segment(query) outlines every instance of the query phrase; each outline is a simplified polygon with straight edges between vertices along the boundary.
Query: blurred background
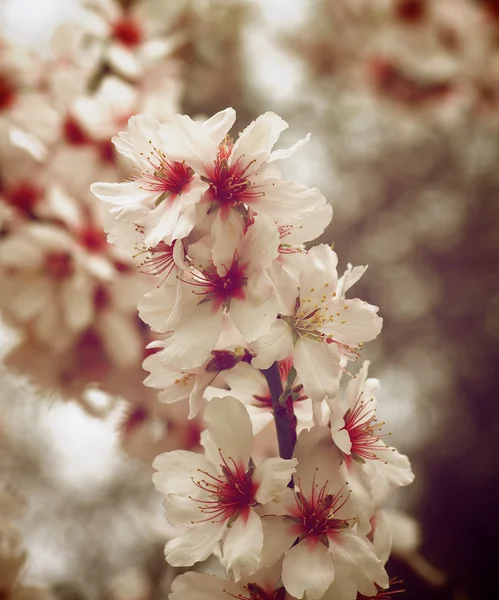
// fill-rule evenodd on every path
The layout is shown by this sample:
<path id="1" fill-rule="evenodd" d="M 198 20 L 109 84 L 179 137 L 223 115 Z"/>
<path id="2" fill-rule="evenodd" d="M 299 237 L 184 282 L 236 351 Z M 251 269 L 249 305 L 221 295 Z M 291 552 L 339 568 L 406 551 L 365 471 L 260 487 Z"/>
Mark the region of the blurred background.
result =
<path id="1" fill-rule="evenodd" d="M 63 600 L 151 600 L 164 597 L 174 573 L 164 562 L 162 547 L 168 534 L 159 496 L 152 488 L 150 463 L 157 453 L 173 447 L 196 447 L 200 423 L 185 423 L 185 407 L 158 405 L 154 392 L 142 386 L 144 348 L 151 338 L 134 311 L 142 289 L 141 276 L 130 259 L 105 243 L 105 215 L 87 190 L 91 181 L 119 181 L 129 175 L 109 141 L 133 113 L 146 112 L 164 121 L 177 112 L 203 116 L 233 105 L 238 114 L 238 131 L 262 112 L 273 110 L 291 124 L 283 143 L 312 132 L 312 141 L 283 166 L 283 175 L 322 190 L 334 208 L 333 222 L 320 241 L 333 242 L 343 268 L 349 263 L 370 265 L 355 294 L 379 307 L 384 320 L 383 334 L 363 351 L 372 364 L 370 373 L 381 380 L 380 412 L 392 434 L 392 443 L 411 458 L 417 481 L 390 501 L 400 524 L 398 551 L 388 565 L 390 576 L 403 578 L 406 599 L 492 599 L 499 533 L 499 419 L 496 376 L 499 336 L 499 2 L 495 0 L 63 0 L 0 0 L 0 308 L 2 313 L 0 391 L 0 479 L 15 486 L 26 503 L 18 524 L 28 556 L 22 571 L 23 584 L 42 586 L 38 591 Z"/>

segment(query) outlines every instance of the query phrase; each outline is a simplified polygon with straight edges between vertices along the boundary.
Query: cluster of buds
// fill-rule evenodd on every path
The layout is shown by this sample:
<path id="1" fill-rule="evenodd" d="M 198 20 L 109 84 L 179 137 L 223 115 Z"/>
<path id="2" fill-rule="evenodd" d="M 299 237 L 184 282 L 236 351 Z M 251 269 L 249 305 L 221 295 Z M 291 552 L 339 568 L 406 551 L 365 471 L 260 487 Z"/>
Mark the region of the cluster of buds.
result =
<path id="1" fill-rule="evenodd" d="M 94 180 L 119 181 L 130 171 L 126 160 L 116 152 L 109 139 L 124 127 L 131 115 L 140 112 L 168 121 L 179 109 L 186 63 L 180 52 L 201 32 L 184 20 L 186 14 L 196 15 L 189 3 L 158 1 L 85 0 L 86 17 L 79 23 L 65 23 L 54 33 L 48 55 L 41 55 L 0 39 L 0 308 L 4 323 L 18 332 L 21 342 L 6 358 L 6 364 L 38 383 L 44 394 L 55 391 L 64 398 L 76 399 L 97 417 L 108 412 L 118 396 L 128 401 L 122 425 L 124 445 L 132 453 L 152 459 L 148 447 L 155 447 L 154 455 L 166 447 L 194 448 L 199 442 L 199 427 L 192 422 L 185 426 L 184 409 L 157 406 L 154 393 L 144 394 L 142 361 L 148 353 L 144 348 L 154 337 L 137 316 L 137 301 L 148 289 L 147 277 L 135 267 L 135 259 L 106 241 L 106 210 L 88 190 Z M 106 393 L 96 402 L 88 387 L 98 387 Z M 166 442 L 169 421 L 176 433 Z"/>
<path id="2" fill-rule="evenodd" d="M 229 133 L 235 121 L 235 111 L 227 109 L 202 122 L 177 114 L 165 124 L 143 114 L 130 118 L 127 131 L 112 139 L 118 152 L 135 163 L 132 175 L 122 183 L 94 183 L 90 190 L 109 206 L 108 239 L 134 258 L 148 276 L 149 290 L 139 302 L 139 313 L 158 338 L 143 366 L 151 373 L 144 383 L 159 390 L 159 401 L 169 404 L 188 399 L 191 419 L 202 414 L 206 428 L 201 433 L 202 454 L 177 449 L 159 455 L 154 462 L 156 487 L 163 494 L 166 517 L 177 533 L 165 546 L 165 557 L 172 566 L 190 567 L 214 554 L 220 561 L 225 576 L 220 578 L 193 572 L 179 576 L 173 583 L 171 598 L 218 598 L 225 595 L 243 600 L 306 598 L 310 600 L 388 597 L 390 582 L 384 567 L 392 547 L 389 521 L 380 505 L 390 489 L 411 483 L 413 476 L 408 459 L 384 443 L 383 424 L 376 421 L 377 380 L 368 377 L 367 361 L 353 376 L 351 364 L 359 360 L 363 344 L 377 337 L 383 324 L 376 307 L 348 294 L 366 268 L 349 266 L 342 276 L 337 275 L 337 254 L 324 243 L 307 250 L 305 244 L 319 237 L 332 219 L 332 208 L 318 190 L 281 178 L 278 163 L 301 149 L 309 136 L 287 149 L 273 148 L 288 124 L 271 111 L 261 115 L 234 139 Z"/>

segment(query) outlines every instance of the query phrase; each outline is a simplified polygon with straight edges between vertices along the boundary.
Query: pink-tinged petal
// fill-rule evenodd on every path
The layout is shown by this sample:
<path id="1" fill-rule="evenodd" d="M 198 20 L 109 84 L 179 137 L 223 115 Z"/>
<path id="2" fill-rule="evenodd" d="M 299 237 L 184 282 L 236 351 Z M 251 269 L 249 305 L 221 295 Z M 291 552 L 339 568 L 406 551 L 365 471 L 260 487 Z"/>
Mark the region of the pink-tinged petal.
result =
<path id="1" fill-rule="evenodd" d="M 285 490 L 295 470 L 297 463 L 297 459 L 286 460 L 279 458 L 272 457 L 263 461 L 263 463 L 256 467 L 253 476 L 253 481 L 258 484 L 258 488 L 255 494 L 255 498 L 260 504 L 264 504 L 275 498 L 279 494 Z"/>
<path id="2" fill-rule="evenodd" d="M 158 471 L 153 474 L 153 481 L 158 491 L 165 495 L 174 494 L 186 497 L 190 495 L 196 496 L 198 489 L 194 483 L 193 478 L 199 470 L 215 475 L 216 471 L 211 463 L 203 456 L 192 452 L 181 450 L 166 452 L 156 457 L 151 466 Z"/>
<path id="3" fill-rule="evenodd" d="M 206 389 L 214 379 L 213 373 L 205 373 L 207 374 L 195 377 L 193 386 L 189 398 L 189 413 L 188 418 L 192 419 L 198 414 L 202 407 L 204 402 L 204 396 Z"/>
<path id="4" fill-rule="evenodd" d="M 181 207 L 176 200 L 169 206 L 163 201 L 146 215 L 145 224 L 145 228 L 144 243 L 146 247 L 154 247 L 162 240 L 169 245 L 172 243 L 172 234 L 178 222 Z"/>
<path id="5" fill-rule="evenodd" d="M 198 367 L 204 362 L 215 345 L 220 334 L 222 326 L 221 322 L 222 310 L 214 313 L 209 302 L 195 307 L 180 319 L 172 336 L 165 340 L 164 348 L 161 353 L 162 359 L 167 365 L 171 365 L 183 370 L 188 370 Z"/>
<path id="6" fill-rule="evenodd" d="M 376 511 L 371 520 L 373 535 L 373 545 L 376 555 L 384 566 L 390 557 L 392 546 L 392 533 L 390 520 L 385 510 L 381 510 Z"/>
<path id="7" fill-rule="evenodd" d="M 232 460 L 236 463 L 237 467 L 244 470 L 248 468 L 251 452 L 253 435 L 250 418 L 244 405 L 234 398 L 227 396 L 225 398 L 212 398 L 205 411 L 204 418 L 213 441 L 217 448 L 228 463 L 230 468 L 233 468 Z"/>
<path id="8" fill-rule="evenodd" d="M 251 345 L 251 349 L 256 355 L 252 362 L 252 366 L 258 369 L 265 369 L 270 367 L 274 361 L 280 360 L 285 358 L 293 353 L 293 348 L 292 331 L 288 324 L 279 319 L 274 322 L 267 334 L 255 340 Z"/>
<path id="9" fill-rule="evenodd" d="M 311 541 L 307 539 L 299 543 L 287 552 L 282 565 L 282 580 L 285 588 L 294 597 L 300 599 L 306 594 L 307 600 L 319 600 L 324 594 L 333 581 L 335 574 L 335 569 L 331 555 L 325 545 L 315 540 Z"/>
<path id="10" fill-rule="evenodd" d="M 234 145 L 230 158 L 230 165 L 234 165 L 239 159 L 243 165 L 253 161 L 253 168 L 256 170 L 261 164 L 269 159 L 272 148 L 279 138 L 280 134 L 289 126 L 286 122 L 273 112 L 267 112 L 259 117 L 248 126 L 243 131 Z"/>
<path id="11" fill-rule="evenodd" d="M 386 480 L 389 485 L 394 486 L 405 486 L 411 484 L 414 479 L 414 474 L 412 471 L 410 462 L 407 456 L 401 453 L 396 449 L 392 447 L 383 447 L 383 449 L 375 452 L 378 459 L 373 462 L 378 474 Z"/>
<path id="12" fill-rule="evenodd" d="M 366 342 L 375 339 L 382 329 L 383 319 L 377 315 L 378 307 L 358 299 L 340 301 L 330 304 L 331 320 L 319 327 L 319 330 L 329 335 L 337 342 L 354 346 L 361 342 Z"/>
<path id="13" fill-rule="evenodd" d="M 229 598 L 232 597 L 237 598 L 246 592 L 244 588 L 240 585 L 227 580 L 212 576 L 191 571 L 176 577 L 172 584 L 169 600 L 219 600 L 225 597 Z"/>
<path id="14" fill-rule="evenodd" d="M 268 332 L 275 321 L 277 317 L 277 300 L 274 296 L 270 296 L 266 300 L 254 304 L 251 299 L 243 300 L 236 298 L 231 299 L 230 314 L 236 326 L 247 342 L 251 342 Z"/>
<path id="15" fill-rule="evenodd" d="M 260 563 L 261 569 L 273 566 L 283 555 L 287 551 L 292 547 L 297 538 L 297 534 L 294 530 L 293 524 L 289 520 L 279 516 L 264 516 L 262 520 L 264 540 Z"/>
<path id="16" fill-rule="evenodd" d="M 223 545 L 223 550 L 222 563 L 226 570 L 236 582 L 251 575 L 256 572 L 259 566 L 263 543 L 263 532 L 261 519 L 251 507 L 246 514 L 240 514 L 236 520 L 229 529 Z"/>
<path id="17" fill-rule="evenodd" d="M 141 183 L 138 181 L 127 181 L 120 183 L 95 183 L 90 186 L 92 193 L 101 200 L 116 205 L 139 205 L 154 206 L 154 201 L 161 194 L 141 188 Z"/>
<path id="18" fill-rule="evenodd" d="M 339 387 L 340 365 L 340 354 L 336 344 L 329 344 L 312 340 L 305 338 L 300 338 L 295 345 L 294 356 L 294 365 L 299 376 L 303 384 L 306 394 L 315 402 L 321 402 L 325 397 L 334 398 L 338 392 Z"/>
<path id="19" fill-rule="evenodd" d="M 376 584 L 383 588 L 388 587 L 389 583 L 388 576 L 383 566 L 377 557 L 374 548 L 367 538 L 352 530 L 344 530 L 330 539 L 329 549 L 333 557 L 337 572 L 350 572 L 350 580 L 355 582 L 358 591 L 362 594 L 368 597 L 375 596 L 377 592 Z"/>
<path id="20" fill-rule="evenodd" d="M 370 362 L 368 361 L 364 361 L 360 370 L 349 382 L 345 391 L 344 397 L 345 401 L 345 412 L 349 409 L 353 409 L 362 394 L 362 396 L 364 401 L 369 401 L 376 391 L 378 391 L 379 387 L 376 389 L 371 385 L 367 394 L 365 388 Z"/>
<path id="21" fill-rule="evenodd" d="M 289 219 L 286 214 L 280 217 L 279 224 L 283 224 L 286 229 L 286 235 L 282 235 L 281 239 L 281 243 L 294 245 L 298 246 L 316 239 L 321 235 L 332 220 L 333 212 L 332 206 L 327 203 L 321 204 L 317 203 L 303 215 L 303 219 L 294 223 L 290 224 Z"/>
<path id="22" fill-rule="evenodd" d="M 192 526 L 188 532 L 177 537 L 167 543 L 165 547 L 165 557 L 167 562 L 171 565 L 176 567 L 185 566 L 191 566 L 200 561 L 206 560 L 212 553 L 215 546 L 221 539 L 225 530 L 225 523 L 213 523 L 212 521 Z"/>
<path id="23" fill-rule="evenodd" d="M 309 142 L 311 138 L 311 134 L 307 133 L 305 137 L 297 141 L 294 145 L 289 148 L 285 149 L 280 149 L 272 152 L 268 162 L 272 162 L 276 160 L 281 160 L 286 159 L 290 157 Z"/>
<path id="24" fill-rule="evenodd" d="M 230 107 L 215 114 L 203 124 L 203 127 L 212 138 L 217 145 L 223 140 L 234 124 L 236 117 L 236 111 Z"/>

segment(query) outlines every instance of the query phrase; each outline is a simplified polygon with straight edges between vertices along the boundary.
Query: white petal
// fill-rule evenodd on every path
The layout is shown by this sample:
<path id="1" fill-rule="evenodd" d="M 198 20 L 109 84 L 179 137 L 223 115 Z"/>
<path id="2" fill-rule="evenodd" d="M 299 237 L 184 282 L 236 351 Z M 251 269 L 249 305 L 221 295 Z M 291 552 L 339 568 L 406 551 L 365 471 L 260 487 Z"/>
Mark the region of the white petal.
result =
<path id="1" fill-rule="evenodd" d="M 234 322 L 246 341 L 251 342 L 268 332 L 277 318 L 277 300 L 274 296 L 270 296 L 265 300 L 258 303 L 254 303 L 251 298 L 243 300 L 236 298 L 231 299 L 230 314 Z"/>
<path id="2" fill-rule="evenodd" d="M 251 421 L 246 409 L 243 404 L 234 398 L 227 396 L 223 398 L 213 398 L 206 408 L 204 418 L 214 443 L 226 461 L 233 459 L 237 466 L 246 470 L 248 467 L 253 438 Z"/>
<path id="3" fill-rule="evenodd" d="M 331 314 L 334 314 L 334 318 L 323 326 L 319 327 L 319 330 L 331 336 L 335 341 L 349 345 L 356 345 L 360 342 L 365 342 L 373 340 L 381 331 L 383 320 L 377 314 L 379 308 L 359 299 L 344 300 L 329 304 Z"/>
<path id="4" fill-rule="evenodd" d="M 265 568 L 270 567 L 276 563 L 283 555 L 287 551 L 292 547 L 297 538 L 297 534 L 293 530 L 293 524 L 284 518 L 279 516 L 266 516 L 262 518 L 264 541 L 260 564 L 260 568 Z"/>
<path id="5" fill-rule="evenodd" d="M 143 338 L 140 333 L 137 326 L 136 321 L 131 314 L 125 315 L 109 310 L 104 312 L 100 318 L 99 328 L 104 344 L 106 350 L 114 365 L 123 368 L 131 367 L 139 363 L 143 355 Z"/>
<path id="6" fill-rule="evenodd" d="M 301 184 L 277 179 L 263 179 L 258 184 L 258 189 L 264 192 L 262 196 L 254 199 L 251 204 L 258 213 L 264 215 L 279 223 L 294 224 L 300 225 L 309 215 L 313 215 L 314 210 L 327 205 L 326 197 L 316 188 L 309 188 Z M 324 219 L 322 232 L 329 223 L 332 217 L 332 209 L 323 209 L 322 215 Z"/>
<path id="7" fill-rule="evenodd" d="M 221 322 L 222 312 L 213 313 L 211 303 L 206 303 L 197 306 L 192 310 L 185 314 L 176 327 L 172 336 L 165 340 L 165 345 L 161 355 L 165 363 L 186 370 L 196 368 L 204 362 L 215 345 L 220 334 L 222 326 Z"/>
<path id="8" fill-rule="evenodd" d="M 389 582 L 387 574 L 375 553 L 374 548 L 367 538 L 352 530 L 344 530 L 330 539 L 330 550 L 333 557 L 337 572 L 346 571 L 351 570 L 351 580 L 355 582 L 359 592 L 368 597 L 375 596 L 377 592 L 376 584 L 384 588 L 388 587 Z"/>
<path id="9" fill-rule="evenodd" d="M 414 477 L 408 457 L 392 447 L 386 447 L 386 449 L 378 450 L 376 454 L 379 460 L 374 461 L 373 463 L 379 475 L 386 479 L 389 484 L 393 486 L 406 486 L 413 482 Z"/>
<path id="10" fill-rule="evenodd" d="M 256 467 L 253 476 L 253 481 L 259 485 L 258 489 L 255 495 L 256 500 L 263 505 L 273 499 L 286 488 L 289 482 L 297 464 L 297 459 L 286 460 L 278 458 L 272 457 L 263 461 L 263 463 Z"/>
<path id="11" fill-rule="evenodd" d="M 236 111 L 230 107 L 217 113 L 209 119 L 203 124 L 204 129 L 207 131 L 217 145 L 222 141 L 225 136 L 230 130 L 234 124 L 236 117 Z"/>
<path id="12" fill-rule="evenodd" d="M 300 338 L 295 345 L 294 356 L 294 365 L 299 376 L 303 384 L 306 394 L 315 402 L 320 402 L 326 397 L 335 397 L 338 391 L 339 386 L 340 364 L 340 355 L 336 344 L 329 344 L 304 338 Z"/>
<path id="13" fill-rule="evenodd" d="M 310 543 L 307 538 L 289 550 L 284 559 L 282 567 L 282 580 L 285 588 L 294 597 L 300 599 L 306 594 L 307 600 L 317 600 L 321 598 L 333 581 L 335 571 L 332 558 L 324 544 L 315 540 Z"/>
<path id="14" fill-rule="evenodd" d="M 224 274 L 232 265 L 236 251 L 243 235 L 243 223 L 240 215 L 231 210 L 227 216 L 222 216 L 222 211 L 218 211 L 214 219 L 211 230 L 212 250 L 212 256 L 213 262 L 220 274 Z"/>
<path id="15" fill-rule="evenodd" d="M 261 163 L 268 160 L 272 149 L 281 134 L 289 125 L 276 114 L 271 112 L 267 112 L 259 117 L 248 126 L 243 131 L 234 145 L 230 158 L 230 164 L 233 165 L 240 159 L 242 164 L 247 164 L 251 161 L 255 161 L 253 166 L 256 170 Z"/>
<path id="16" fill-rule="evenodd" d="M 389 558 L 391 553 L 392 543 L 392 536 L 390 520 L 386 512 L 382 510 L 377 510 L 372 519 L 373 529 L 373 545 L 377 556 L 383 565 L 385 565 Z"/>
<path id="17" fill-rule="evenodd" d="M 237 583 L 241 578 L 250 576 L 257 571 L 259 565 L 263 542 L 263 536 L 262 523 L 260 518 L 251 507 L 246 515 L 241 514 L 229 529 L 227 536 L 223 544 L 223 553 L 222 564 L 231 575 Z"/>
<path id="18" fill-rule="evenodd" d="M 287 159 L 309 142 L 311 138 L 311 134 L 307 133 L 305 137 L 297 141 L 294 145 L 289 148 L 285 149 L 280 149 L 272 152 L 268 162 L 272 162 L 278 160 Z"/>
<path id="19" fill-rule="evenodd" d="M 127 181 L 120 183 L 95 183 L 90 186 L 92 193 L 101 200 L 107 202 L 120 206 L 127 205 L 143 205 L 150 206 L 154 204 L 154 200 L 159 196 L 158 192 L 152 192 L 147 190 L 141 189 L 141 185 L 139 181 Z"/>
<path id="20" fill-rule="evenodd" d="M 274 323 L 267 334 L 255 340 L 251 345 L 251 350 L 257 354 L 252 361 L 252 365 L 258 369 L 265 369 L 270 367 L 274 361 L 283 359 L 291 355 L 293 351 L 292 331 L 288 324 L 281 319 L 277 319 Z"/>
<path id="21" fill-rule="evenodd" d="M 206 560 L 213 551 L 215 546 L 221 539 L 225 530 L 225 525 L 218 523 L 209 522 L 192 526 L 188 532 L 175 538 L 167 543 L 165 547 L 165 557 L 167 562 L 173 566 L 191 566 L 200 561 Z"/>
<path id="22" fill-rule="evenodd" d="M 158 471 L 153 474 L 153 481 L 157 490 L 165 495 L 170 494 L 185 496 L 193 495 L 198 491 L 192 479 L 197 475 L 199 470 L 208 472 L 215 475 L 216 471 L 211 463 L 201 455 L 195 453 L 182 450 L 177 450 L 170 452 L 166 452 L 156 457 L 151 466 Z"/>

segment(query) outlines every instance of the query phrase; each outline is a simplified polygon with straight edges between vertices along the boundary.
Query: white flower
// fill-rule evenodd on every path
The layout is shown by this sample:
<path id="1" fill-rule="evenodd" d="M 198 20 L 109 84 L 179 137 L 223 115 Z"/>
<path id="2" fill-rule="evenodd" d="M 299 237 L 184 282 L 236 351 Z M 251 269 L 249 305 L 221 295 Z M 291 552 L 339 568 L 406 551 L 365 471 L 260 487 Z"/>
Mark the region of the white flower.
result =
<path id="1" fill-rule="evenodd" d="M 251 422 L 244 406 L 238 400 L 228 397 L 212 400 L 206 409 L 205 419 L 209 431 L 204 440 L 206 456 L 180 451 L 164 453 L 155 459 L 153 466 L 159 471 L 152 477 L 157 489 L 166 495 L 164 506 L 168 520 L 174 525 L 187 527 L 174 539 L 166 544 L 165 553 L 167 561 L 174 566 L 189 566 L 208 557 L 220 541 L 223 566 L 232 574 L 236 581 L 255 572 L 259 565 L 263 541 L 262 523 L 255 508 L 270 501 L 287 486 L 297 461 L 269 458 L 257 467 L 250 466 L 252 439 Z"/>
<path id="2" fill-rule="evenodd" d="M 343 279 L 338 280 L 336 268 L 337 256 L 328 245 L 320 245 L 309 250 L 305 256 L 299 282 L 299 296 L 289 296 L 287 310 L 275 323 L 269 333 L 252 344 L 252 349 L 257 355 L 252 364 L 259 368 L 267 368 L 275 361 L 293 355 L 294 365 L 309 397 L 316 402 L 320 402 L 326 397 L 334 397 L 338 392 L 341 356 L 356 359 L 363 342 L 373 340 L 381 330 L 382 320 L 376 313 L 378 308 L 358 299 L 346 300 L 343 295 L 348 287 Z"/>
<path id="3" fill-rule="evenodd" d="M 267 512 L 268 516 L 264 517 L 265 541 L 261 567 L 269 566 L 284 553 L 282 568 L 282 581 L 287 591 L 298 599 L 304 596 L 310 600 L 319 600 L 338 577 L 341 582 L 340 591 L 347 593 L 341 597 L 355 598 L 358 592 L 368 596 L 377 594 L 376 584 L 382 587 L 388 587 L 388 577 L 371 543 L 352 526 L 352 517 L 349 506 L 349 494 L 340 472 L 341 455 L 332 443 L 327 428 L 315 427 L 300 434 L 295 450 L 298 464 L 294 480 L 295 486 L 293 490 L 286 489 L 279 497 L 279 504 L 274 504 Z M 274 517 L 270 512 L 271 508 L 275 510 Z"/>
<path id="4" fill-rule="evenodd" d="M 235 244 L 230 239 L 228 244 L 219 246 L 222 251 L 217 257 L 211 247 L 211 240 L 205 238 L 189 247 L 189 254 L 192 260 L 192 270 L 184 273 L 182 281 L 178 285 L 176 303 L 168 320 L 168 328 L 175 330 L 165 341 L 161 355 L 166 364 L 175 366 L 182 370 L 195 368 L 201 365 L 215 346 L 222 330 L 222 319 L 228 314 L 246 342 L 250 342 L 269 330 L 277 315 L 277 302 L 270 281 L 266 278 L 265 270 L 277 256 L 278 235 L 276 229 L 271 221 L 258 215 L 252 224 L 240 236 Z M 141 317 L 149 322 L 148 315 L 142 310 Z"/>
<path id="5" fill-rule="evenodd" d="M 331 413 L 330 418 L 332 439 L 345 456 L 345 467 L 348 473 L 347 477 L 352 490 L 352 502 L 359 506 L 359 532 L 368 533 L 370 529 L 369 519 L 374 508 L 371 488 L 373 479 L 379 479 L 391 486 L 403 486 L 411 484 L 414 478 L 408 457 L 399 453 L 396 449 L 385 444 L 380 430 L 384 424 L 376 421 L 376 402 L 375 395 L 380 386 L 377 379 L 367 378 L 369 362 L 365 361 L 358 375 L 349 382 L 343 397 L 328 401 Z"/>

